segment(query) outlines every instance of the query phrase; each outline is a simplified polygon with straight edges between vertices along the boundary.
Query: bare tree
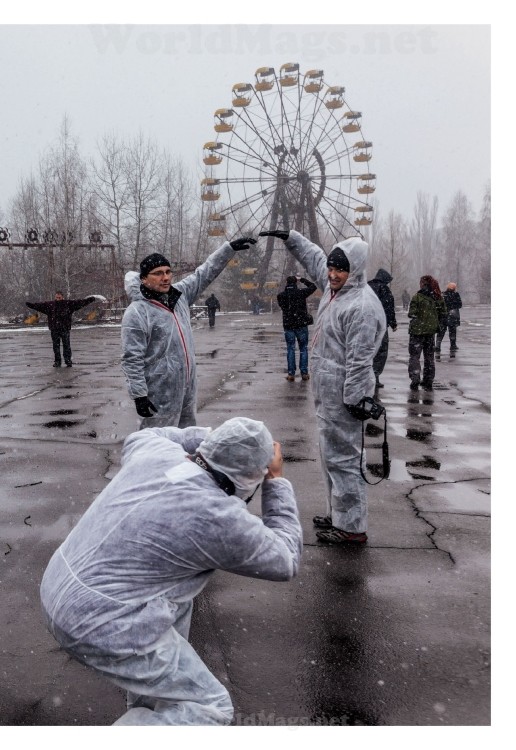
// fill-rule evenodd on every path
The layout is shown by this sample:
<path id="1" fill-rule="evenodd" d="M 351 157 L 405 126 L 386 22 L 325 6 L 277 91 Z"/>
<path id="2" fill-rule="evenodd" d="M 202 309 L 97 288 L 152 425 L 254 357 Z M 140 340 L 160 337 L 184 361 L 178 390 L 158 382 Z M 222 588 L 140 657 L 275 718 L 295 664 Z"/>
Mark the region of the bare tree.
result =
<path id="1" fill-rule="evenodd" d="M 407 287 L 410 283 L 410 273 L 409 234 L 406 221 L 401 215 L 391 210 L 382 225 L 382 234 L 377 238 L 374 258 L 376 265 L 368 277 L 372 278 L 380 267 L 388 271 L 393 278 L 391 288 L 395 298 L 399 297 L 402 289 Z"/>
<path id="2" fill-rule="evenodd" d="M 127 147 L 125 162 L 126 178 L 128 190 L 128 201 L 124 211 L 129 223 L 128 229 L 132 246 L 132 255 L 131 259 L 132 267 L 136 267 L 139 259 L 150 252 L 153 244 L 153 233 L 160 211 L 160 191 L 162 184 L 161 158 L 155 143 L 145 138 L 141 131 Z"/>
<path id="3" fill-rule="evenodd" d="M 419 191 L 417 194 L 413 217 L 410 228 L 411 260 L 411 269 L 413 273 L 410 280 L 414 285 L 423 274 L 433 273 L 430 269 L 437 267 L 437 226 L 438 200 L 435 195 L 432 199 L 426 194 Z"/>
<path id="4" fill-rule="evenodd" d="M 479 301 L 484 304 L 490 303 L 491 299 L 491 187 L 489 182 L 485 190 L 481 211 L 480 220 L 477 226 L 477 257 L 479 269 Z"/>
<path id="5" fill-rule="evenodd" d="M 475 229 L 471 205 L 465 194 L 459 190 L 452 199 L 451 203 L 444 216 L 441 238 L 441 276 L 445 282 L 452 281 L 458 284 L 459 290 L 471 299 L 476 299 L 478 295 L 478 279 L 471 274 L 471 263 L 475 256 Z"/>
<path id="6" fill-rule="evenodd" d="M 124 255 L 124 228 L 123 223 L 124 213 L 127 209 L 129 196 L 128 191 L 126 161 L 127 161 L 126 146 L 113 132 L 104 135 L 97 145 L 98 150 L 96 159 L 91 160 L 92 173 L 91 184 L 92 191 L 96 197 L 98 228 L 90 223 L 91 229 L 100 229 L 106 236 L 107 241 L 116 245 L 117 256 L 120 267 L 124 267 L 126 259 Z"/>

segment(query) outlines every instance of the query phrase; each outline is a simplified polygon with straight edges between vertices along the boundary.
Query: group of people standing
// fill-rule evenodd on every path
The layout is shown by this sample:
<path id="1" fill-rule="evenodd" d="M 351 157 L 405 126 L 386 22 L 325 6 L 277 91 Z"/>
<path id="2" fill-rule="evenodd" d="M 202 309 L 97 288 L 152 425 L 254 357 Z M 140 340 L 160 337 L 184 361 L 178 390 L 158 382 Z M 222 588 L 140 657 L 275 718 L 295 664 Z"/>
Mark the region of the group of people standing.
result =
<path id="1" fill-rule="evenodd" d="M 127 690 L 127 712 L 115 723 L 129 725 L 189 724 L 230 724 L 234 710 L 227 689 L 212 675 L 188 641 L 193 602 L 216 569 L 274 581 L 287 581 L 297 574 L 302 552 L 302 531 L 293 486 L 282 474 L 282 450 L 263 422 L 245 417 L 232 418 L 215 428 L 196 427 L 197 384 L 194 343 L 189 308 L 240 249 L 249 249 L 257 241 L 247 236 L 221 245 L 192 274 L 173 285 L 170 260 L 156 252 L 141 260 L 139 272 L 127 272 L 124 286 L 131 301 L 123 316 L 121 366 L 140 421 L 140 429 L 125 438 L 121 468 L 52 556 L 41 583 L 41 599 L 47 627 L 68 654 Z M 312 518 L 318 540 L 324 543 L 357 546 L 367 543 L 367 499 L 361 464 L 363 422 L 370 416 L 364 404 L 374 396 L 388 351 L 387 325 L 397 330 L 388 272 L 379 272 L 370 285 L 366 280 L 367 243 L 356 236 L 337 243 L 328 254 L 297 231 L 260 232 L 280 239 L 311 279 L 290 276 L 278 300 L 283 313 L 289 382 L 295 381 L 295 342 L 299 342 L 301 378 L 312 383 L 322 467 L 327 487 L 326 513 Z M 312 324 L 305 300 L 319 288 L 322 293 L 312 339 L 311 374 L 308 370 L 308 325 Z M 262 517 L 247 512 L 247 506 L 261 486 Z M 411 317 L 417 317 L 416 306 L 435 300 L 431 286 L 414 304 Z"/>
<path id="2" fill-rule="evenodd" d="M 446 291 L 442 294 L 437 280 L 428 274 L 420 278 L 420 289 L 411 299 L 408 311 L 409 322 L 409 360 L 408 369 L 410 380 L 410 388 L 415 391 L 421 386 L 426 390 L 432 390 L 435 376 L 435 354 L 440 355 L 443 338 L 448 330 L 450 343 L 450 353 L 453 357 L 458 349 L 456 341 L 457 328 L 460 324 L 460 311 L 462 301 L 455 282 L 449 282 Z M 423 354 L 423 367 L 421 371 L 421 354 Z"/>

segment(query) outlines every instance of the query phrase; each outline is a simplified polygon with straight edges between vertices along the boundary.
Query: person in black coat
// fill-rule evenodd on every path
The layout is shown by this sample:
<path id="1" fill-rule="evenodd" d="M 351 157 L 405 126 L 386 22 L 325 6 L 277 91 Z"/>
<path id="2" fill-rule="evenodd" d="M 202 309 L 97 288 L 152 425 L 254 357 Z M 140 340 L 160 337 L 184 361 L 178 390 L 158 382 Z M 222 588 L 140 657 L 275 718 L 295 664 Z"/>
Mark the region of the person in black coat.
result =
<path id="1" fill-rule="evenodd" d="M 288 372 L 286 379 L 291 382 L 295 381 L 296 365 L 295 345 L 297 340 L 299 347 L 299 364 L 302 380 L 309 380 L 308 367 L 308 326 L 313 320 L 307 310 L 306 299 L 317 290 L 317 286 L 303 277 L 298 280 L 305 285 L 305 289 L 298 289 L 296 276 L 289 276 L 286 280 L 285 290 L 277 295 L 278 306 L 282 309 L 284 334 L 287 346 L 287 366 Z"/>
<path id="2" fill-rule="evenodd" d="M 397 331 L 397 323 L 396 319 L 394 298 L 392 293 L 388 286 L 393 278 L 385 269 L 380 268 L 374 278 L 368 283 L 379 298 L 384 310 L 386 317 L 387 327 L 379 349 L 373 360 L 373 369 L 376 379 L 376 388 L 383 388 L 384 384 L 380 382 L 379 377 L 383 371 L 387 360 L 389 343 L 388 332 L 389 326 L 393 331 Z"/>
<path id="3" fill-rule="evenodd" d="M 206 299 L 205 304 L 208 309 L 209 326 L 210 328 L 214 327 L 215 323 L 215 319 L 216 311 L 220 311 L 220 304 L 218 300 L 213 293 Z"/>
<path id="4" fill-rule="evenodd" d="M 456 338 L 457 328 L 460 324 L 460 313 L 459 311 L 462 306 L 462 302 L 460 294 L 456 290 L 458 284 L 451 282 L 447 284 L 447 288 L 443 295 L 447 310 L 447 317 L 442 323 L 436 338 L 435 352 L 440 355 L 441 344 L 447 330 L 448 330 L 450 343 L 450 352 L 454 352 L 458 350 L 456 343 Z"/>
<path id="5" fill-rule="evenodd" d="M 72 367 L 72 354 L 70 342 L 70 332 L 72 324 L 72 313 L 92 303 L 97 299 L 104 300 L 100 295 L 93 295 L 84 299 L 66 300 L 61 291 L 56 291 L 54 300 L 42 302 L 26 302 L 27 307 L 47 315 L 47 322 L 51 335 L 54 354 L 54 367 L 61 367 L 61 342 L 63 350 L 63 357 L 67 367 Z"/>

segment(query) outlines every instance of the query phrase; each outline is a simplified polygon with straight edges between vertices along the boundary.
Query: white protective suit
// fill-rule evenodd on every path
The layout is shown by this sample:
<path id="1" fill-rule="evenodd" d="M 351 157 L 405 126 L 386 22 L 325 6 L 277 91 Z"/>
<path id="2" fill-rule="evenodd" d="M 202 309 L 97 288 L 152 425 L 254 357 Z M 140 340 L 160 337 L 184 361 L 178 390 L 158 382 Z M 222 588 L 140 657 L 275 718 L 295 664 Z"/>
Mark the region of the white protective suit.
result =
<path id="1" fill-rule="evenodd" d="M 362 398 L 374 395 L 375 379 L 372 367 L 373 358 L 379 347 L 386 329 L 385 313 L 379 299 L 367 283 L 366 273 L 367 243 L 358 238 L 351 238 L 337 243 L 332 249 L 339 247 L 345 252 L 350 264 L 349 276 L 343 287 L 332 296 L 328 280 L 327 257 L 323 250 L 296 231 L 291 231 L 285 245 L 323 292 L 312 337 L 311 376 L 319 434 L 319 442 L 322 465 L 328 487 L 327 515 L 331 515 L 333 526 L 355 534 L 367 531 L 367 509 L 366 486 L 360 472 L 361 436 L 362 422 L 351 415 L 343 404 L 358 405 Z"/>
<path id="2" fill-rule="evenodd" d="M 262 518 L 250 514 L 243 500 L 225 493 L 209 473 L 188 459 L 210 435 L 210 428 L 190 427 L 183 429 L 169 427 L 144 429 L 128 436 L 124 443 L 121 469 L 90 507 L 52 557 L 42 579 L 40 594 L 48 629 L 68 653 L 128 691 L 128 710 L 115 724 L 137 725 L 182 724 L 188 725 L 229 724 L 234 712 L 227 689 L 213 676 L 187 640 L 194 597 L 199 594 L 216 568 L 266 580 L 287 581 L 296 575 L 302 550 L 302 533 L 291 482 L 283 478 L 265 479 L 262 485 Z"/>
<path id="3" fill-rule="evenodd" d="M 158 303 L 144 298 L 140 290 L 141 279 L 138 272 L 130 271 L 125 275 L 125 291 L 132 301 L 125 312 L 121 324 L 122 347 L 122 366 L 131 398 L 147 396 L 158 411 L 154 416 L 143 419 L 139 428 L 167 426 L 187 427 L 196 424 L 196 394 L 197 388 L 195 354 L 189 307 L 207 287 L 222 271 L 235 253 L 229 242 L 225 243 L 215 251 L 191 274 L 172 286 L 181 293 L 173 312 Z"/>

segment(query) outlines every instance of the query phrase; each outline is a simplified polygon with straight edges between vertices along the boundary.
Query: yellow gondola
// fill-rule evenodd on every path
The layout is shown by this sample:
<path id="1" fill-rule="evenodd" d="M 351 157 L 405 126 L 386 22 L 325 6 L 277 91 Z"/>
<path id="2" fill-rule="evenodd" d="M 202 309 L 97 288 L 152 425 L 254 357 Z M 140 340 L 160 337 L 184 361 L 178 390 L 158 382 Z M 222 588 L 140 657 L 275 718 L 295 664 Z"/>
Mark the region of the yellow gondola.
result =
<path id="1" fill-rule="evenodd" d="M 371 160 L 371 154 L 368 153 L 368 149 L 372 148 L 372 142 L 368 141 L 359 141 L 354 144 L 354 149 L 358 152 L 353 155 L 353 160 L 357 162 L 363 162 Z"/>
<path id="2" fill-rule="evenodd" d="M 203 161 L 206 165 L 214 166 L 220 164 L 224 158 L 216 152 L 223 148 L 223 144 L 215 142 L 206 142 L 203 147 L 204 154 Z"/>
<path id="3" fill-rule="evenodd" d="M 373 211 L 373 207 L 369 205 L 360 205 L 353 208 L 355 212 L 365 213 L 369 213 Z"/>
<path id="4" fill-rule="evenodd" d="M 254 282 L 244 282 L 240 284 L 240 288 L 243 290 L 254 290 L 258 288 L 258 284 Z"/>
<path id="5" fill-rule="evenodd" d="M 233 109 L 226 109 L 222 108 L 217 110 L 216 110 L 214 114 L 215 120 L 214 130 L 217 132 L 231 132 L 233 129 L 233 125 L 230 119 L 234 114 Z"/>
<path id="6" fill-rule="evenodd" d="M 362 116 L 361 112 L 355 111 L 350 111 L 343 114 L 343 119 L 347 120 L 346 124 L 341 127 L 344 132 L 357 132 L 361 129 L 358 121 Z"/>
<path id="7" fill-rule="evenodd" d="M 342 97 L 345 91 L 345 88 L 341 86 L 332 86 L 327 89 L 326 96 L 325 106 L 329 109 L 336 109 L 341 107 L 344 105 L 344 101 Z"/>
<path id="8" fill-rule="evenodd" d="M 201 190 L 201 199 L 205 201 L 217 201 L 220 197 L 220 193 L 213 188 L 219 184 L 220 180 L 213 178 L 204 178 L 201 182 L 202 189 Z"/>
<path id="9" fill-rule="evenodd" d="M 304 90 L 308 93 L 317 93 L 321 90 L 323 86 L 322 79 L 324 74 L 323 70 L 309 70 L 305 75 L 305 80 L 309 80 L 304 86 Z"/>
<path id="10" fill-rule="evenodd" d="M 276 281 L 268 281 L 264 283 L 264 288 L 269 289 L 274 289 L 278 287 L 279 285 L 280 284 Z"/>
<path id="11" fill-rule="evenodd" d="M 208 228 L 207 232 L 208 236 L 216 237 L 220 237 L 225 235 L 225 216 L 220 213 L 213 213 L 208 216 Z"/>
<path id="12" fill-rule="evenodd" d="M 233 97 L 232 102 L 233 106 L 238 107 L 246 107 L 250 104 L 252 96 L 253 86 L 249 83 L 240 83 L 234 85 L 232 89 L 233 93 Z"/>
<path id="13" fill-rule="evenodd" d="M 255 75 L 256 82 L 255 85 L 255 90 L 262 92 L 271 90 L 274 86 L 274 82 L 275 72 L 274 68 L 270 67 L 261 67 L 256 70 Z"/>
<path id="14" fill-rule="evenodd" d="M 287 63 L 282 65 L 280 69 L 280 76 L 279 81 L 281 86 L 285 87 L 289 87 L 297 85 L 299 78 L 299 64 L 295 63 Z"/>
<path id="15" fill-rule="evenodd" d="M 248 268 L 243 268 L 241 272 L 242 272 L 243 275 L 253 275 L 256 273 L 257 269 L 258 268 L 246 267 Z"/>
<path id="16" fill-rule="evenodd" d="M 358 183 L 357 192 L 360 194 L 370 194 L 375 192 L 375 186 L 374 182 L 376 179 L 376 175 L 368 173 L 358 176 Z"/>
<path id="17" fill-rule="evenodd" d="M 372 219 L 371 219 L 367 217 L 360 217 L 360 218 L 354 220 L 355 225 L 364 226 L 373 224 L 372 223 Z"/>

